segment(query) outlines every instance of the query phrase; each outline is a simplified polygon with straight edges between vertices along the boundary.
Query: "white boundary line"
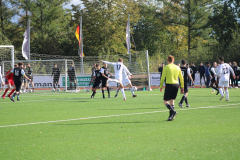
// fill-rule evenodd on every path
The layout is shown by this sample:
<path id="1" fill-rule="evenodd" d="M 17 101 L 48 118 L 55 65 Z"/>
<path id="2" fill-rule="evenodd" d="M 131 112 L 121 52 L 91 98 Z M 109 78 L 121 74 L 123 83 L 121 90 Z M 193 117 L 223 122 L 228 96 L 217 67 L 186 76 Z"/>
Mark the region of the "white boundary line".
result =
<path id="1" fill-rule="evenodd" d="M 84 120 L 94 119 L 105 118 L 115 117 L 126 116 L 138 115 L 149 114 L 156 113 L 167 112 L 170 110 L 165 110 L 161 111 L 155 111 L 149 112 L 135 113 L 125 114 L 113 115 L 101 116 L 93 117 L 79 118 L 75 119 L 59 120 L 52 121 L 40 122 L 30 123 L 20 124 L 10 125 L 0 126 L 0 128 L 14 127 L 23 126 L 33 125 L 40 124 L 56 123 L 59 122 L 67 122 L 71 121 Z M 201 109 L 218 108 L 224 108 L 223 106 L 230 106 L 239 105 L 240 103 L 235 104 L 221 105 L 213 106 L 203 107 L 193 108 L 181 109 L 177 111 L 179 111 L 193 109 Z M 232 107 L 230 108 L 238 108 L 236 107 Z M 231 107 L 226 107 L 228 108 L 226 108 L 225 109 L 229 108 Z"/>

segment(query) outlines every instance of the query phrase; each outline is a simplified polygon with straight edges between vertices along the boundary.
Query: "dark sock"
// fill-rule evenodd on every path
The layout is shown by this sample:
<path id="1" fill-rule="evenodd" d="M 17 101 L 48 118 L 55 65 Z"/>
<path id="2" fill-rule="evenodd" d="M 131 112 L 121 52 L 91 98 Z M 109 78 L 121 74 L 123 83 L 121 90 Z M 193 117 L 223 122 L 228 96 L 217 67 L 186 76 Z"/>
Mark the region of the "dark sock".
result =
<path id="1" fill-rule="evenodd" d="M 53 85 L 54 89 L 56 89 L 55 84 Z"/>
<path id="2" fill-rule="evenodd" d="M 17 96 L 18 99 L 20 94 L 20 93 L 18 93 Z"/>
<path id="3" fill-rule="evenodd" d="M 58 88 L 60 88 L 60 85 L 58 85 Z"/>
<path id="4" fill-rule="evenodd" d="M 108 86 L 107 89 L 108 95 L 110 95 L 110 90 Z"/>
<path id="5" fill-rule="evenodd" d="M 185 101 L 188 106 L 188 100 L 186 96 Z"/>
<path id="6" fill-rule="evenodd" d="M 166 107 L 171 111 L 173 111 L 174 110 L 170 104 L 168 103 L 167 102 Z"/>
<path id="7" fill-rule="evenodd" d="M 74 83 L 74 88 L 76 91 L 76 83 Z"/>
<path id="8" fill-rule="evenodd" d="M 176 106 L 172 105 L 171 105 L 174 111 L 174 107 Z"/>
<path id="9" fill-rule="evenodd" d="M 180 102 L 182 105 L 183 101 L 187 98 L 185 97 L 187 96 L 183 95 L 181 101 Z"/>
<path id="10" fill-rule="evenodd" d="M 94 97 L 96 93 L 97 92 L 93 92 L 92 96 Z"/>
<path id="11" fill-rule="evenodd" d="M 218 91 L 218 89 L 216 87 L 212 86 L 212 88 Z"/>
<path id="12" fill-rule="evenodd" d="M 16 92 L 15 92 L 12 97 L 14 98 L 17 94 Z"/>
<path id="13" fill-rule="evenodd" d="M 218 84 L 216 84 L 216 88 L 218 88 Z"/>
<path id="14" fill-rule="evenodd" d="M 102 93 L 104 99 L 105 97 L 104 90 L 102 90 Z"/>
<path id="15" fill-rule="evenodd" d="M 70 81 L 70 90 L 72 90 L 72 83 Z"/>

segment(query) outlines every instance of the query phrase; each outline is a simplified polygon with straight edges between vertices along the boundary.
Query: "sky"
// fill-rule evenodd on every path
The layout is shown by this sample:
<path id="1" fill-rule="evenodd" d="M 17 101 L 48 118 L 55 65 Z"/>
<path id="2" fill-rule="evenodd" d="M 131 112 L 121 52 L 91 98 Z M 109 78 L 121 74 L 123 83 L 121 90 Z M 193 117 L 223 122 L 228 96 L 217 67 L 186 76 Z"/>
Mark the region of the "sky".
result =
<path id="1" fill-rule="evenodd" d="M 68 4 L 64 6 L 64 8 L 68 8 L 71 9 L 71 5 L 73 4 L 74 5 L 82 4 L 81 0 L 70 0 L 72 1 Z M 17 23 L 18 21 L 19 16 L 15 16 L 12 18 L 12 22 Z"/>

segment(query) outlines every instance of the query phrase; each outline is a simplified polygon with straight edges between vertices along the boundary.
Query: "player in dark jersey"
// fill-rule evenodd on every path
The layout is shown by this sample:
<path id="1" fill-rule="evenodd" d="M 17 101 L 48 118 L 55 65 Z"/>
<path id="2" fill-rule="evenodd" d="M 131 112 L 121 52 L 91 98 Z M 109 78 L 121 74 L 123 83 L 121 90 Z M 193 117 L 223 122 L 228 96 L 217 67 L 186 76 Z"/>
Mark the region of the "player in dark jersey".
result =
<path id="1" fill-rule="evenodd" d="M 93 74 L 93 78 L 94 82 L 92 89 L 93 93 L 92 92 L 91 98 L 95 98 L 94 97 L 96 93 L 96 90 L 100 88 L 102 76 L 100 69 L 100 65 L 98 64 L 96 64 L 96 69 Z"/>
<path id="2" fill-rule="evenodd" d="M 54 64 L 54 69 L 53 67 L 52 72 L 51 79 L 53 75 L 54 79 L 53 77 L 53 86 L 56 91 L 56 86 L 57 84 L 59 89 L 60 87 L 59 82 L 60 74 L 60 70 L 61 69 L 57 68 L 57 64 Z"/>
<path id="3" fill-rule="evenodd" d="M 24 85 L 25 88 L 24 89 L 27 93 L 27 89 L 29 89 L 29 84 L 30 82 L 32 86 L 32 90 L 34 93 L 34 89 L 33 76 L 33 71 L 31 67 L 30 68 L 30 63 L 28 63 L 26 69 L 25 70 L 26 76 L 30 78 L 31 80 L 32 81 L 28 81 L 26 78 L 25 83 L 25 87 Z"/>
<path id="4" fill-rule="evenodd" d="M 88 89 L 86 90 L 89 90 L 90 86 L 90 85 L 94 83 L 94 77 L 93 79 L 94 76 L 93 75 L 96 70 L 96 63 L 94 63 L 94 65 L 92 69 L 91 70 L 92 73 L 90 82 L 89 83 Z"/>
<path id="5" fill-rule="evenodd" d="M 10 99 L 14 102 L 15 102 L 14 99 L 14 98 L 17 94 L 17 99 L 19 102 L 19 96 L 21 88 L 22 81 L 22 77 L 26 78 L 27 80 L 31 81 L 31 79 L 30 79 L 26 76 L 24 71 L 23 68 L 23 64 L 24 63 L 20 62 L 18 63 L 18 67 L 13 69 L 13 70 L 10 72 L 14 74 L 14 79 L 15 89 L 16 91 Z M 8 76 L 10 73 L 7 75 Z"/>
<path id="6" fill-rule="evenodd" d="M 12 85 L 14 88 L 13 90 L 12 88 L 12 90 L 8 95 L 9 99 L 14 92 L 15 92 L 15 86 L 13 76 L 14 78 L 14 74 L 10 72 L 13 70 L 11 68 L 5 75 L 5 83 L 8 87 L 9 88 L 5 89 L 5 91 L 3 95 L 2 96 L 3 99 L 5 99 L 5 96 L 9 89 L 10 91 L 11 87 Z M 14 68 L 18 67 L 17 63 L 16 65 L 15 63 Z"/>
<path id="7" fill-rule="evenodd" d="M 192 74 L 191 75 L 194 82 L 195 80 L 195 75 L 197 71 L 197 68 L 194 64 L 194 62 L 191 62 L 191 66 L 190 67 L 192 70 Z M 194 88 L 194 84 L 192 84 L 192 88 Z"/>
<path id="8" fill-rule="evenodd" d="M 74 88 L 75 92 L 77 92 L 76 89 L 76 78 L 74 64 L 75 63 L 71 62 L 70 67 L 68 69 L 68 73 L 70 85 L 70 89 L 72 93 L 73 92 L 73 88 L 72 83 L 74 83 Z"/>
<path id="9" fill-rule="evenodd" d="M 232 68 L 235 74 L 236 75 L 238 68 L 237 63 L 235 62 L 233 62 L 233 64 Z M 236 77 L 235 79 L 233 79 L 234 86 L 237 90 L 238 86 L 238 80 Z"/>
<path id="10" fill-rule="evenodd" d="M 218 92 L 217 93 L 216 95 L 220 94 L 219 93 L 217 79 L 217 77 L 215 69 L 217 67 L 217 63 L 215 62 L 212 64 L 214 65 L 209 68 L 209 72 L 211 76 L 211 80 L 210 87 L 211 87 Z M 212 85 L 214 85 L 215 83 L 216 87 Z M 213 91 L 212 93 L 214 93 Z"/>
<path id="11" fill-rule="evenodd" d="M 184 94 L 179 104 L 178 105 L 182 108 L 183 108 L 183 104 L 182 106 L 184 99 L 186 103 L 186 107 L 190 107 L 190 105 L 188 103 L 188 98 L 187 100 L 188 92 L 188 85 L 189 87 L 188 80 L 189 77 L 194 85 L 194 82 L 191 76 L 190 69 L 186 67 L 186 61 L 184 60 L 182 60 L 181 63 L 182 66 L 180 67 L 182 72 L 184 84 Z"/>
<path id="12" fill-rule="evenodd" d="M 108 67 L 107 69 L 107 65 L 105 62 L 104 65 L 101 69 L 100 72 L 101 70 L 102 78 L 102 90 L 103 98 L 105 98 L 104 92 L 104 88 L 107 88 L 108 94 L 108 98 L 110 98 L 110 91 L 108 85 L 108 79 L 109 79 L 108 75 L 111 74 L 109 75 L 113 76 L 109 71 Z"/>

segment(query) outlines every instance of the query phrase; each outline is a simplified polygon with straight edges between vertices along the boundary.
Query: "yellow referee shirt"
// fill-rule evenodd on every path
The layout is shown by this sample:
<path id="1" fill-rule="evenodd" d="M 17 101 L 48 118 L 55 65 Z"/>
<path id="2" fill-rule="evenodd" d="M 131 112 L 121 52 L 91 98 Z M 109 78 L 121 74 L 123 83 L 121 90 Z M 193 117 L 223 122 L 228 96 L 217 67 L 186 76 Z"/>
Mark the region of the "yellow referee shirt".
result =
<path id="1" fill-rule="evenodd" d="M 179 67 L 176 65 L 172 63 L 167 65 L 163 68 L 163 70 L 160 84 L 160 88 L 163 88 L 163 84 L 166 76 L 166 84 L 177 84 L 179 83 L 178 78 L 179 76 L 181 87 L 182 88 L 184 88 L 184 85 L 182 73 L 180 67 Z"/>

